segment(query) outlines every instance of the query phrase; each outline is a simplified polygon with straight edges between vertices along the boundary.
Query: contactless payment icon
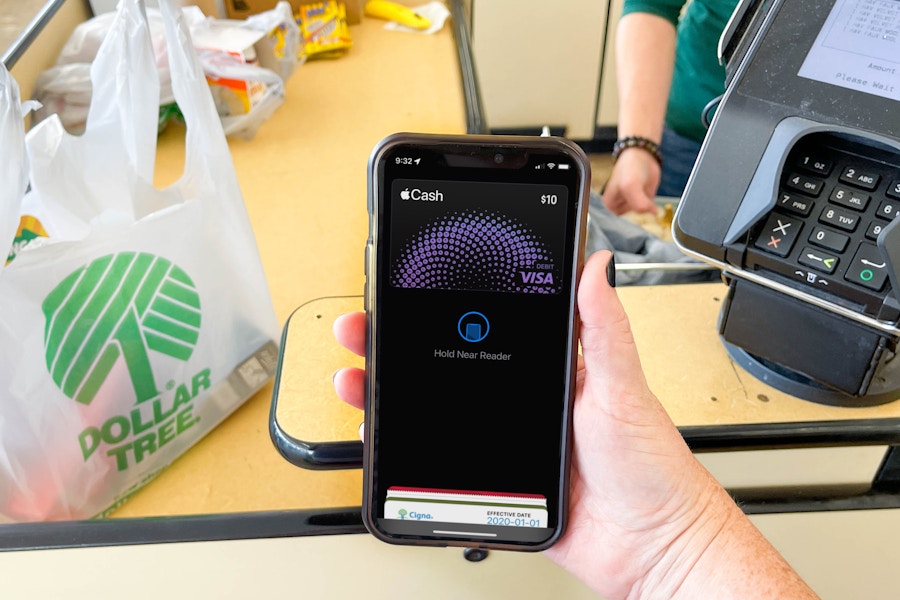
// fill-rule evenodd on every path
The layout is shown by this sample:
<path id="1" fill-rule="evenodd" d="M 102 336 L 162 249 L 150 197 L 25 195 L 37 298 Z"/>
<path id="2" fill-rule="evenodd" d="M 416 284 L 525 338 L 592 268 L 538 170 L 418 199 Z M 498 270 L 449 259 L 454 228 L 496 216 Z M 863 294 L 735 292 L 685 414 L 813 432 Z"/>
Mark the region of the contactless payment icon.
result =
<path id="1" fill-rule="evenodd" d="M 465 341 L 472 342 L 480 342 L 486 338 L 490 329 L 490 324 L 486 316 L 479 312 L 475 311 L 471 311 L 462 315 L 458 322 L 458 331 L 460 335 Z"/>

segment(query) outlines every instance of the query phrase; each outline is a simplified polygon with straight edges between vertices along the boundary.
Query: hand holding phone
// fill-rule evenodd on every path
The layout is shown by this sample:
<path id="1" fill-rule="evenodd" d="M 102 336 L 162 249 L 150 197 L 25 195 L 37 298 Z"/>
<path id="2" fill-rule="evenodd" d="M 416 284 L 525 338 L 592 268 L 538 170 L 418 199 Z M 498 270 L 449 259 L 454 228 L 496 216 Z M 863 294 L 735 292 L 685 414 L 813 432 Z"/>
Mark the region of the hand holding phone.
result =
<path id="1" fill-rule="evenodd" d="M 577 335 L 575 289 L 583 258 L 583 241 L 589 189 L 589 164 L 578 146 L 557 138 L 400 135 L 384 139 L 371 156 L 369 182 L 370 239 L 367 256 L 367 305 L 368 323 L 364 517 L 369 530 L 383 540 L 400 543 L 538 550 L 550 546 L 564 530 Z"/>
<path id="2" fill-rule="evenodd" d="M 574 443 L 568 527 L 564 535 L 545 554 L 605 597 L 625 597 L 639 588 L 646 597 L 698 596 L 737 594 L 742 597 L 756 597 L 760 588 L 770 586 L 793 598 L 815 597 L 696 459 L 646 383 L 627 317 L 613 288 L 614 274 L 609 253 L 601 250 L 587 260 L 578 290 L 581 347 L 584 359 L 578 371 L 573 430 Z M 365 355 L 366 314 L 348 313 L 334 321 L 335 338 L 344 346 L 358 355 Z M 338 397 L 359 408 L 363 408 L 365 372 L 350 366 L 335 373 L 334 384 Z"/>

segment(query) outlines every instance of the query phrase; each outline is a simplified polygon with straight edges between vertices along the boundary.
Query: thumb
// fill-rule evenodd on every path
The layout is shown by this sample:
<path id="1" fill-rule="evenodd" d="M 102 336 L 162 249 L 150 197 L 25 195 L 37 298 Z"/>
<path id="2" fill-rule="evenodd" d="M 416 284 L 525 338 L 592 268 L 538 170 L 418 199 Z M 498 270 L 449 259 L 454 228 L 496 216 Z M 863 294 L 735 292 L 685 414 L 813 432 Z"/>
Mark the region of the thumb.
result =
<path id="1" fill-rule="evenodd" d="M 579 285 L 578 300 L 580 319 L 580 337 L 586 373 L 585 384 L 600 393 L 595 395 L 598 401 L 612 401 L 626 397 L 642 396 L 648 391 L 637 349 L 626 313 L 611 283 L 614 282 L 614 258 L 609 251 L 600 251 L 591 256 L 585 265 Z"/>

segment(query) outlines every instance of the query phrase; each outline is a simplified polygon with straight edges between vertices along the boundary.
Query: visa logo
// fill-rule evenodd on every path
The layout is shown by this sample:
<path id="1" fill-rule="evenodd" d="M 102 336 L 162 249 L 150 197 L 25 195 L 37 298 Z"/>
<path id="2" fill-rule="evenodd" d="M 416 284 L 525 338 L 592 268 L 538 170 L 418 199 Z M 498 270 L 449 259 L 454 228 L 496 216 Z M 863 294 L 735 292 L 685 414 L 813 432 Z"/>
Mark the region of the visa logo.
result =
<path id="1" fill-rule="evenodd" d="M 553 284 L 553 276 L 551 272 L 531 271 L 521 271 L 520 273 L 523 283 L 530 284 L 542 284 L 540 285 L 548 284 L 546 285 Z"/>

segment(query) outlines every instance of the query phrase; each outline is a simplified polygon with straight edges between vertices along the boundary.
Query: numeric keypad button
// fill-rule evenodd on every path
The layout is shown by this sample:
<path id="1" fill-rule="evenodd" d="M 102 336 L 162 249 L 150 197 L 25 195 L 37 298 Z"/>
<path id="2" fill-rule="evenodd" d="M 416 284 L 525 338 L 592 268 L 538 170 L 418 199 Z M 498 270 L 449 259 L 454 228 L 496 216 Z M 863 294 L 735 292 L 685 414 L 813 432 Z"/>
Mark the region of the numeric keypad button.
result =
<path id="1" fill-rule="evenodd" d="M 880 234 L 884 227 L 884 223 L 873 221 L 869 226 L 865 234 L 865 237 L 873 241 L 877 240 L 878 235 Z"/>
<path id="2" fill-rule="evenodd" d="M 797 163 L 797 166 L 821 176 L 826 177 L 830 174 L 833 167 L 833 162 L 824 158 L 806 154 L 799 156 Z"/>
<path id="3" fill-rule="evenodd" d="M 876 291 L 881 291 L 888 276 L 886 262 L 875 245 L 865 243 L 860 245 L 849 266 L 844 278 L 848 281 L 855 283 Z"/>
<path id="4" fill-rule="evenodd" d="M 900 179 L 892 181 L 888 187 L 886 191 L 886 195 L 891 198 L 895 199 L 900 200 Z"/>
<path id="5" fill-rule="evenodd" d="M 803 225 L 802 221 L 777 213 L 773 213 L 768 218 L 755 243 L 755 247 L 784 258 L 789 254 L 798 235 Z"/>
<path id="6" fill-rule="evenodd" d="M 875 216 L 890 220 L 896 217 L 899 209 L 900 209 L 900 201 L 885 200 L 880 203 Z"/>
<path id="7" fill-rule="evenodd" d="M 799 174 L 791 174 L 787 179 L 785 185 L 789 188 L 801 192 L 810 196 L 817 197 L 821 194 L 824 184 L 823 180 L 818 179 Z"/>
<path id="8" fill-rule="evenodd" d="M 823 248 L 839 253 L 843 252 L 849 243 L 850 237 L 821 227 L 816 227 L 808 239 L 809 242 Z"/>
<path id="9" fill-rule="evenodd" d="M 781 193 L 778 202 L 778 206 L 790 212 L 804 217 L 810 214 L 814 205 L 814 201 L 809 198 L 795 194 Z"/>
<path id="10" fill-rule="evenodd" d="M 880 181 L 880 177 L 877 173 L 873 173 L 853 166 L 848 166 L 843 171 L 840 176 L 841 181 L 870 191 L 874 190 Z"/>
<path id="11" fill-rule="evenodd" d="M 864 211 L 867 207 L 870 201 L 870 195 L 841 186 L 837 186 L 829 197 L 829 201 L 839 205 L 859 211 Z"/>
<path id="12" fill-rule="evenodd" d="M 856 229 L 861 215 L 830 206 L 826 206 L 821 213 L 819 220 L 822 223 L 830 225 L 843 230 L 851 232 Z"/>
<path id="13" fill-rule="evenodd" d="M 808 247 L 804 247 L 799 257 L 798 262 L 803 265 L 829 274 L 834 273 L 839 261 L 838 257 L 833 256 Z"/>

